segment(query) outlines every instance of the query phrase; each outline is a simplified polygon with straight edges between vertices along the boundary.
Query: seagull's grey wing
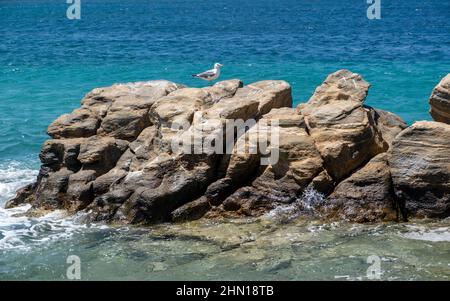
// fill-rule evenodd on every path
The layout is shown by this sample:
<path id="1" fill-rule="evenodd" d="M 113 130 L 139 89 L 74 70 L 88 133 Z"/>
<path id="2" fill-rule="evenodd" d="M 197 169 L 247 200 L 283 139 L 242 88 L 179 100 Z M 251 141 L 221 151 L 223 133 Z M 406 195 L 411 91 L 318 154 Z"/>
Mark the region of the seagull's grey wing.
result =
<path id="1" fill-rule="evenodd" d="M 215 76 L 216 74 L 215 70 L 210 70 L 203 72 L 196 75 L 197 77 L 208 78 Z"/>

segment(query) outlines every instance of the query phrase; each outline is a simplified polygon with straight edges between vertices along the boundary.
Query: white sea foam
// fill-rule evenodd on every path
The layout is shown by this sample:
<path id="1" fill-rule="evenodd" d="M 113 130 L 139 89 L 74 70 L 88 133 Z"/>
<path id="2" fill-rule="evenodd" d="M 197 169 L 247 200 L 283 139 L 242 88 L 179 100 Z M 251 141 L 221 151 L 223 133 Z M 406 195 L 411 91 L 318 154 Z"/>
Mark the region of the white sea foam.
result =
<path id="1" fill-rule="evenodd" d="M 285 204 L 279 206 L 269 212 L 266 216 L 269 218 L 274 218 L 282 222 L 288 222 L 293 220 L 300 216 L 303 213 L 307 213 L 314 214 L 315 210 L 318 206 L 322 205 L 325 200 L 325 196 L 319 192 L 311 188 L 307 188 L 299 198 L 294 202 L 290 204 L 285 205 Z"/>
<path id="2" fill-rule="evenodd" d="M 0 207 L 3 207 L 4 203 L 10 198 L 14 197 L 16 190 L 34 181 L 39 171 L 24 166 L 18 162 L 13 161 L 5 164 L 0 165 Z"/>
<path id="3" fill-rule="evenodd" d="M 408 225 L 409 231 L 405 233 L 398 234 L 402 237 L 410 239 L 426 241 L 435 242 L 450 242 L 450 227 L 446 227 L 426 228 L 423 226 L 412 225 Z"/>
<path id="4" fill-rule="evenodd" d="M 31 248 L 36 245 L 69 237 L 81 229 L 89 227 L 76 221 L 80 218 L 80 214 L 75 216 L 67 217 L 64 211 L 55 211 L 41 217 L 33 218 L 24 216 L 24 213 L 30 208 L 30 204 L 10 209 L 4 209 L 4 205 L 6 201 L 14 196 L 17 189 L 35 180 L 38 171 L 33 169 L 27 168 L 17 162 L 11 162 L 6 164 L 0 165 L 0 250 L 13 249 L 19 249 L 26 250 Z"/>
<path id="5" fill-rule="evenodd" d="M 0 209 L 0 250 L 11 249 L 17 249 L 28 250 L 38 244 L 69 238 L 75 233 L 89 227 L 84 224 L 80 224 L 75 221 L 77 216 L 67 217 L 64 211 L 55 211 L 41 217 L 35 218 L 26 217 L 22 215 L 31 207 L 28 205 L 10 209 Z"/>

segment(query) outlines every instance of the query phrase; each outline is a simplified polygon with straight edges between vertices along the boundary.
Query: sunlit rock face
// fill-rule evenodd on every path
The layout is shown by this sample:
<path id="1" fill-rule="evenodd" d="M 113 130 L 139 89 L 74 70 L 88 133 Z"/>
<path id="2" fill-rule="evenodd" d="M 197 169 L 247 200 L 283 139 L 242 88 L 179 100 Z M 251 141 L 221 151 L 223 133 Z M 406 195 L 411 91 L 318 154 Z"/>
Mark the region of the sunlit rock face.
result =
<path id="1" fill-rule="evenodd" d="M 439 84 L 435 87 L 432 93 L 429 101 L 431 106 L 430 113 L 434 120 L 445 123 L 450 124 L 450 74 L 443 78 Z"/>

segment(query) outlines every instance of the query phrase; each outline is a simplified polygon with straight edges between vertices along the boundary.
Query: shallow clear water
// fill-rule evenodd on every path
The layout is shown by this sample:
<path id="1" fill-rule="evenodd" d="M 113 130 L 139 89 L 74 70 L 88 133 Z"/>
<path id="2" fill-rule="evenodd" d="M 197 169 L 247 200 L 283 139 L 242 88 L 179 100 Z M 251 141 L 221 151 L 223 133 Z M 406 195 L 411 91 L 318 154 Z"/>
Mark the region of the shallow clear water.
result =
<path id="1" fill-rule="evenodd" d="M 217 61 L 225 65 L 222 78 L 241 78 L 246 83 L 263 79 L 283 79 L 292 83 L 295 104 L 307 100 L 326 75 L 343 67 L 362 74 L 373 85 L 366 103 L 397 113 L 409 123 L 429 118 L 427 101 L 432 89 L 450 69 L 450 2 L 438 0 L 382 1 L 382 20 L 370 21 L 366 18 L 367 1 L 245 0 L 186 0 L 82 1 L 82 20 L 70 21 L 65 18 L 66 0 L 1 0 L 0 5 L 0 206 L 18 189 L 37 175 L 39 150 L 46 137 L 45 128 L 56 117 L 77 107 L 82 96 L 93 88 L 118 82 L 146 80 L 163 78 L 193 86 L 205 85 L 189 75 L 207 68 Z M 204 221 L 183 225 L 164 225 L 145 229 L 121 228 L 82 224 L 60 212 L 36 220 L 12 216 L 26 209 L 20 208 L 15 211 L 0 209 L 0 279 L 64 279 L 67 255 L 76 254 L 82 259 L 82 279 L 360 279 L 366 275 L 368 255 L 380 256 L 384 279 L 447 279 L 450 275 L 449 221 L 382 225 L 321 225 L 297 218 L 282 224 L 277 213 L 252 221 L 229 221 L 214 225 Z"/>
<path id="2" fill-rule="evenodd" d="M 68 256 L 75 255 L 81 259 L 81 279 L 86 280 L 213 280 L 367 280 L 368 256 L 379 256 L 382 280 L 450 280 L 450 219 L 439 221 L 425 220 L 399 224 L 358 225 L 343 223 L 326 224 L 300 217 L 295 205 L 279 208 L 261 218 L 251 219 L 214 221 L 202 220 L 184 224 L 165 224 L 146 228 L 109 226 L 98 224 L 83 224 L 83 215 L 67 217 L 63 212 L 55 212 L 40 218 L 19 217 L 28 206 L 8 210 L 0 209 L 0 279 L 66 279 L 66 270 L 70 265 L 66 263 Z M 9 166 L 9 184 L 2 179 L 3 187 L 0 204 L 12 195 L 11 187 L 23 184 L 24 171 L 16 166 Z M 36 172 L 30 170 L 25 175 L 25 179 L 32 179 Z"/>

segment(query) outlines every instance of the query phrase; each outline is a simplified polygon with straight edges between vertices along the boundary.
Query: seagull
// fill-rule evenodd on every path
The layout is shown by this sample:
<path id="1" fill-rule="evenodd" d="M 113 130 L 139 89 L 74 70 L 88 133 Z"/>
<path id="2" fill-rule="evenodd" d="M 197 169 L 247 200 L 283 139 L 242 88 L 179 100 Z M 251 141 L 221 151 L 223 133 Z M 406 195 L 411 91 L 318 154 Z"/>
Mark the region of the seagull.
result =
<path id="1" fill-rule="evenodd" d="M 213 81 L 219 78 L 220 74 L 220 68 L 224 66 L 223 65 L 219 63 L 215 63 L 213 69 L 197 74 L 191 75 L 194 77 L 209 81 Z"/>

